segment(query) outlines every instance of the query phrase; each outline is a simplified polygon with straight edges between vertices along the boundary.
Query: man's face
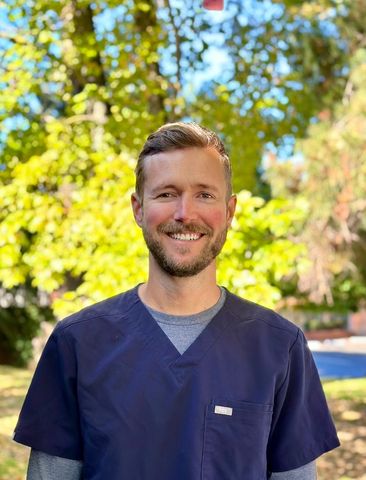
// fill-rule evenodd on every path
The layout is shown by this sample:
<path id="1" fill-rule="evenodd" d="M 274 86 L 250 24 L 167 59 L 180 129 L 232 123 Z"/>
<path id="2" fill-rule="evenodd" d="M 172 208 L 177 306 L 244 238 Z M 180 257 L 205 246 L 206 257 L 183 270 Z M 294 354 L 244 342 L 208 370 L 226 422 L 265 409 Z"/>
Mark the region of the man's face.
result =
<path id="1" fill-rule="evenodd" d="M 141 226 L 145 240 L 153 260 L 152 266 L 156 265 L 170 275 L 180 277 L 196 275 L 210 265 L 221 250 L 226 240 L 226 234 L 234 213 L 236 201 L 235 197 L 227 198 L 227 187 L 225 179 L 224 167 L 217 152 L 213 149 L 191 148 L 160 153 L 146 158 L 144 165 L 145 179 L 143 205 L 135 193 L 132 197 L 132 204 L 137 223 Z"/>

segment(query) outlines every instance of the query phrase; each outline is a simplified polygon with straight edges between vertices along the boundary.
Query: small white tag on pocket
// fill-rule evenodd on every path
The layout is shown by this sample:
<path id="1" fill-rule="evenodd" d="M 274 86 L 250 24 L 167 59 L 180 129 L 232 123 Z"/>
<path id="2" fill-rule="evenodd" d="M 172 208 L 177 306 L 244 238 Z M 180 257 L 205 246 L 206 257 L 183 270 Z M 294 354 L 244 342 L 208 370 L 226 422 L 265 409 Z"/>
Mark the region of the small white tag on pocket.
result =
<path id="1" fill-rule="evenodd" d="M 214 412 L 216 414 L 218 414 L 232 416 L 233 410 L 231 407 L 227 407 L 223 406 L 215 405 Z"/>

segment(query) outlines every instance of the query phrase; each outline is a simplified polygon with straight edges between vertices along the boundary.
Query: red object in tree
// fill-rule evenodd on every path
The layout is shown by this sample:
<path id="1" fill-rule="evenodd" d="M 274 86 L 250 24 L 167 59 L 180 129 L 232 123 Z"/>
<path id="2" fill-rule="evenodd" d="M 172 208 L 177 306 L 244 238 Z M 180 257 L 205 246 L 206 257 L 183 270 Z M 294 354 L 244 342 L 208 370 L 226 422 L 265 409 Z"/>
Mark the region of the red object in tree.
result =
<path id="1" fill-rule="evenodd" d="M 223 10 L 224 6 L 224 0 L 204 0 L 203 3 L 203 8 L 210 10 Z"/>

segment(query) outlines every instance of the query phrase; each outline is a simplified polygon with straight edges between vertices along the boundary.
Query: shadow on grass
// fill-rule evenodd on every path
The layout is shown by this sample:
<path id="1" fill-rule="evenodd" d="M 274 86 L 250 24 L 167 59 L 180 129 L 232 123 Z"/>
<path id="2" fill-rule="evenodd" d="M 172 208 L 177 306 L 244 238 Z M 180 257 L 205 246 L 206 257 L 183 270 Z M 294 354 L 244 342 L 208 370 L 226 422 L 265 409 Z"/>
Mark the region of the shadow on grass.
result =
<path id="1" fill-rule="evenodd" d="M 350 379 L 324 382 L 324 389 L 327 396 L 329 406 L 336 424 L 338 435 L 341 443 L 340 447 L 322 457 L 318 461 L 318 480 L 366 480 L 366 426 L 365 422 L 366 414 L 366 378 L 360 379 Z"/>

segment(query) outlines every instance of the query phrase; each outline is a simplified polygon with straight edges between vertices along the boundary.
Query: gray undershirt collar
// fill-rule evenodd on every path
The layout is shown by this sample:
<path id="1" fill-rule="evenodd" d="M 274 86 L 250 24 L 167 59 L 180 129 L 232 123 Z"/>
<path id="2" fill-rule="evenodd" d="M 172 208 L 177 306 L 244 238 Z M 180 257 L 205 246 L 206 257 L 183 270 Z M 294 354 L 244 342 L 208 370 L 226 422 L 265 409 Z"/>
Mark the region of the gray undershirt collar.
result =
<path id="1" fill-rule="evenodd" d="M 151 315 L 180 354 L 183 354 L 202 332 L 223 306 L 226 298 L 226 290 L 220 286 L 221 294 L 217 303 L 208 309 L 193 315 L 173 315 L 157 311 L 146 305 L 145 305 Z"/>
<path id="2" fill-rule="evenodd" d="M 163 323 L 173 325 L 178 325 L 187 326 L 196 324 L 205 323 L 207 319 L 211 320 L 218 312 L 222 307 L 225 301 L 226 297 L 226 291 L 223 287 L 219 287 L 220 289 L 220 296 L 217 302 L 211 307 L 201 312 L 195 314 L 189 315 L 174 315 L 158 311 L 152 308 L 145 304 L 145 306 L 158 323 Z"/>

